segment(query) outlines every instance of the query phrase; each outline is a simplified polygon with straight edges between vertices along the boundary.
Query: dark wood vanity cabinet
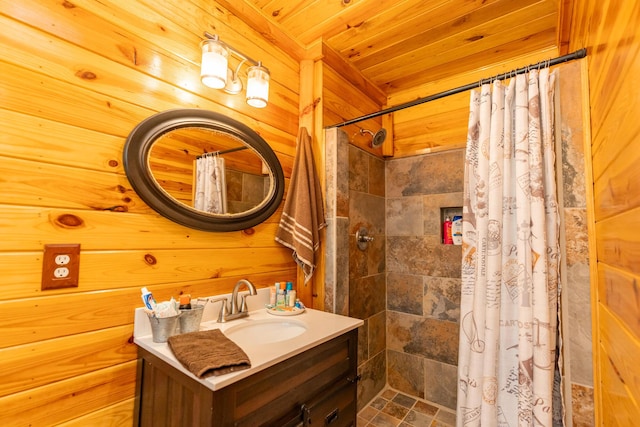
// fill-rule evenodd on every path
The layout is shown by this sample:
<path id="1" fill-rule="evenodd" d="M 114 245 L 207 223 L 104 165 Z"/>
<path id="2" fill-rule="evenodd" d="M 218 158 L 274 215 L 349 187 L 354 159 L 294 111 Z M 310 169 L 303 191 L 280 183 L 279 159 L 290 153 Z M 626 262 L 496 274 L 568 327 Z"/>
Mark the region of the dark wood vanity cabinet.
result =
<path id="1" fill-rule="evenodd" d="M 318 426 L 347 427 L 356 425 L 357 328 L 217 391 L 213 391 L 191 377 L 181 372 L 142 348 L 139 352 L 137 420 L 140 426 L 248 426 Z"/>

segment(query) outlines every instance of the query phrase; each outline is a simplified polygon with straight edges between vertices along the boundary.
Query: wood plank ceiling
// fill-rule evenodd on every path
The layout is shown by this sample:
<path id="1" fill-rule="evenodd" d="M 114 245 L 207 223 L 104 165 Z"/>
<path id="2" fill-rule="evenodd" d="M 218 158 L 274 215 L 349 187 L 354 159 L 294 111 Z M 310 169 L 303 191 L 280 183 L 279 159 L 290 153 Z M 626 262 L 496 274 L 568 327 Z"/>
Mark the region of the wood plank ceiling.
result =
<path id="1" fill-rule="evenodd" d="M 251 8 L 254 15 L 261 15 L 270 25 L 297 42 L 302 47 L 309 46 L 321 39 L 341 55 L 388 96 L 449 76 L 474 70 L 522 56 L 532 51 L 559 47 L 562 43 L 562 17 L 571 1 L 565 0 L 243 0 L 244 7 L 233 7 L 237 10 Z"/>

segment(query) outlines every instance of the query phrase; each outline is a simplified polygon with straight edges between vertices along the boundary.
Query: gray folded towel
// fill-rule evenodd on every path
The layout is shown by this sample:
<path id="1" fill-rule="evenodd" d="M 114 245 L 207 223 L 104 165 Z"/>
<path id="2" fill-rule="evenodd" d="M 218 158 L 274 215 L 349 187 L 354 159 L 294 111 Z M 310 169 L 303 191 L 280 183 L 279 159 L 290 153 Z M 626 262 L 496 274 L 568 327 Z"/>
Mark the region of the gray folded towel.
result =
<path id="1" fill-rule="evenodd" d="M 187 369 L 199 378 L 205 378 L 211 376 L 217 376 L 236 371 L 247 369 L 251 366 L 250 359 L 240 347 L 227 337 L 218 329 L 194 332 L 168 337 L 169 346 L 180 363 Z"/>

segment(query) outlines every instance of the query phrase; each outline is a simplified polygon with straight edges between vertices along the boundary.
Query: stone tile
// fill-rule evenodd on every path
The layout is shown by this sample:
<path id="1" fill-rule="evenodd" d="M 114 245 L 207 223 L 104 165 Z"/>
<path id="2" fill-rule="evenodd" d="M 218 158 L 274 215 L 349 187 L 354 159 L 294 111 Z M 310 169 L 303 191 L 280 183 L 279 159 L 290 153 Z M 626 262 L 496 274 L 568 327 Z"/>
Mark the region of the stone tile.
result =
<path id="1" fill-rule="evenodd" d="M 253 205 L 259 204 L 265 197 L 264 190 L 265 184 L 265 177 L 246 173 L 243 173 L 243 180 L 242 178 L 243 186 L 243 190 L 242 199 L 244 202 L 248 202 Z"/>
<path id="2" fill-rule="evenodd" d="M 378 158 L 370 154 L 369 155 L 369 193 L 375 195 L 385 197 L 385 175 L 386 169 L 384 160 Z"/>
<path id="3" fill-rule="evenodd" d="M 349 264 L 349 276 L 352 281 L 367 276 L 369 269 L 369 264 L 368 253 L 359 249 L 355 238 L 355 234 L 351 234 L 348 236 L 349 242 L 348 262 Z"/>
<path id="4" fill-rule="evenodd" d="M 589 251 L 588 241 L 587 218 L 586 208 L 564 208 L 564 225 L 566 236 L 566 253 L 562 254 L 566 256 L 566 262 L 569 267 L 577 263 L 588 263 Z"/>
<path id="5" fill-rule="evenodd" d="M 381 411 L 388 402 L 388 400 L 383 398 L 377 397 L 379 398 L 374 399 L 370 404 L 371 407 L 374 408 L 379 411 L 380 409 Z"/>
<path id="6" fill-rule="evenodd" d="M 459 322 L 460 312 L 461 279 L 455 278 L 446 278 L 425 276 L 424 279 L 424 290 L 423 303 L 424 315 L 426 316 L 448 321 Z"/>
<path id="7" fill-rule="evenodd" d="M 453 364 L 440 363 L 435 361 L 426 359 L 424 362 L 425 370 L 425 399 L 455 411 L 457 399 L 457 361 Z"/>
<path id="8" fill-rule="evenodd" d="M 420 398 L 424 398 L 424 375 L 423 358 L 396 351 L 387 350 L 388 362 L 388 369 L 387 376 L 389 385 L 394 388 L 404 393 Z"/>
<path id="9" fill-rule="evenodd" d="M 443 245 L 438 236 L 405 237 L 388 236 L 387 241 L 387 271 L 412 274 L 418 274 L 430 276 L 461 278 L 461 246 L 449 245 Z"/>
<path id="10" fill-rule="evenodd" d="M 594 403 L 593 388 L 573 383 L 571 386 L 572 393 L 571 400 L 572 409 L 573 427 L 589 427 L 594 425 Z"/>
<path id="11" fill-rule="evenodd" d="M 387 317 L 387 349 L 415 355 L 453 365 L 457 365 L 459 328 L 458 324 L 451 322 L 414 316 L 388 310 Z"/>
<path id="12" fill-rule="evenodd" d="M 226 170 L 225 174 L 227 189 L 227 201 L 242 201 L 242 173 L 232 170 Z"/>
<path id="13" fill-rule="evenodd" d="M 380 352 L 358 367 L 358 372 L 361 377 L 357 384 L 357 411 L 361 410 L 366 404 L 376 397 L 385 386 L 387 376 L 386 369 L 387 363 L 386 352 Z M 377 409 L 382 409 L 383 405 L 378 408 L 376 405 L 372 404 Z M 380 399 L 386 401 L 386 399 L 378 398 L 376 400 Z"/>
<path id="14" fill-rule="evenodd" d="M 430 416 L 434 416 L 440 408 L 423 401 L 417 401 L 413 408 L 413 410 Z"/>
<path id="15" fill-rule="evenodd" d="M 569 318 L 568 323 L 569 332 L 568 336 L 570 353 L 567 363 L 571 365 L 571 381 L 593 386 L 592 355 L 591 310 L 590 283 L 589 279 L 590 275 L 588 264 L 575 264 L 567 269 L 567 283 L 563 290 L 567 294 Z"/>
<path id="16" fill-rule="evenodd" d="M 401 393 L 398 393 L 392 400 L 393 402 L 409 409 L 413 407 L 417 400 L 414 398 Z"/>
<path id="17" fill-rule="evenodd" d="M 346 218 L 338 217 L 336 220 L 336 245 L 335 249 L 336 257 L 335 264 L 336 268 L 335 277 L 335 287 L 334 312 L 338 314 L 348 315 L 349 311 L 349 258 L 346 256 L 349 252 L 349 239 L 348 232 L 349 220 Z"/>
<path id="18" fill-rule="evenodd" d="M 372 419 L 378 412 L 379 411 L 370 406 L 366 406 L 363 410 L 359 412 L 358 416 L 368 421 Z"/>
<path id="19" fill-rule="evenodd" d="M 463 191 L 464 165 L 464 150 L 452 150 L 446 152 L 387 161 L 387 168 L 386 172 L 387 180 L 386 193 L 387 197 L 394 197 L 457 192 Z"/>
<path id="20" fill-rule="evenodd" d="M 387 199 L 386 204 L 386 217 L 387 235 L 400 236 L 419 236 L 423 235 L 423 201 L 421 196 Z"/>
<path id="21" fill-rule="evenodd" d="M 368 360 L 369 356 L 369 319 L 364 319 L 364 324 L 358 328 L 358 366 Z"/>
<path id="22" fill-rule="evenodd" d="M 342 130 L 335 128 L 325 130 L 325 182 L 326 186 L 325 195 L 325 213 L 328 218 L 332 218 L 338 216 L 348 216 L 348 143 L 340 142 L 347 136 Z"/>
<path id="23" fill-rule="evenodd" d="M 586 207 L 586 202 L 584 163 L 584 154 L 582 106 L 573 96 L 560 96 L 561 121 L 562 157 L 562 176 L 565 207 Z M 581 93 L 580 64 L 576 62 L 563 65 L 561 72 L 562 76 L 559 81 L 562 94 L 572 94 Z"/>
<path id="24" fill-rule="evenodd" d="M 349 145 L 348 160 L 349 158 L 349 179 L 348 181 L 350 190 L 367 193 L 369 190 L 369 163 L 368 154 L 362 150 L 351 145 Z"/>
<path id="25" fill-rule="evenodd" d="M 385 274 L 378 274 L 380 275 L 371 276 L 351 281 L 350 286 L 350 316 L 361 319 L 365 319 L 370 317 L 385 310 L 386 306 L 386 297 Z"/>
<path id="26" fill-rule="evenodd" d="M 433 235 L 442 236 L 442 220 L 441 209 L 443 208 L 462 207 L 463 201 L 463 191 L 458 192 L 441 194 L 433 194 L 422 196 L 424 225 L 423 223 L 423 231 L 425 235 Z"/>
<path id="27" fill-rule="evenodd" d="M 402 420 L 410 410 L 407 407 L 400 405 L 390 400 L 384 407 L 381 412 L 388 414 L 397 419 Z"/>
<path id="28" fill-rule="evenodd" d="M 382 397 L 388 400 L 392 400 L 396 397 L 398 393 L 390 389 L 387 389 L 383 391 L 381 395 Z"/>
<path id="29" fill-rule="evenodd" d="M 385 235 L 385 198 L 378 196 L 374 196 L 363 192 L 351 191 L 350 194 L 349 216 L 350 222 L 350 234 L 354 234 L 362 227 L 367 228 L 369 235 Z"/>
<path id="30" fill-rule="evenodd" d="M 324 295 L 324 306 L 326 311 L 331 312 L 335 311 L 334 303 L 337 274 L 337 269 L 336 264 L 340 258 L 337 255 L 336 249 L 337 245 L 336 240 L 336 222 L 334 218 L 327 218 L 325 245 L 325 272 Z"/>
<path id="31" fill-rule="evenodd" d="M 371 421 L 371 425 L 375 427 L 397 427 L 402 421 L 390 415 L 381 412 L 374 417 Z"/>
<path id="32" fill-rule="evenodd" d="M 386 269 L 386 241 L 384 235 L 371 235 L 374 239 L 373 241 L 369 242 L 367 248 L 363 251 L 366 257 L 367 273 L 369 275 L 384 273 Z"/>
<path id="33" fill-rule="evenodd" d="M 409 426 L 421 427 L 424 426 L 429 426 L 432 421 L 433 421 L 433 417 L 429 415 L 424 414 L 414 410 L 411 410 L 407 415 L 404 420 L 405 424 Z"/>
<path id="34" fill-rule="evenodd" d="M 387 278 L 387 309 L 412 314 L 419 315 L 423 315 L 423 276 L 398 273 L 388 273 Z"/>
<path id="35" fill-rule="evenodd" d="M 368 342 L 370 355 L 375 355 L 386 350 L 386 311 L 383 311 L 373 316 L 368 319 L 369 329 L 369 335 Z"/>
<path id="36" fill-rule="evenodd" d="M 357 416 L 356 421 L 356 427 L 366 427 L 368 424 L 369 422 L 370 421 L 365 419 L 360 416 Z"/>

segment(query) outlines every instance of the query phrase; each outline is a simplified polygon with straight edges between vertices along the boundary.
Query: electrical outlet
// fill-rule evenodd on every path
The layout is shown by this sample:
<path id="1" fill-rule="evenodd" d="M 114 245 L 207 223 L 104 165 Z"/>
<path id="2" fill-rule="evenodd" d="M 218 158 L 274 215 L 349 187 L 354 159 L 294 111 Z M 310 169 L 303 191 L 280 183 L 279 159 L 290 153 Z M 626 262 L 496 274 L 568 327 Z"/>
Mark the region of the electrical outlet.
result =
<path id="1" fill-rule="evenodd" d="M 54 278 L 59 279 L 65 278 L 68 277 L 70 272 L 68 268 L 64 267 L 59 267 L 54 270 Z"/>
<path id="2" fill-rule="evenodd" d="M 56 256 L 54 261 L 56 265 L 61 266 L 69 264 L 70 260 L 71 260 L 69 255 L 67 254 L 62 254 Z"/>
<path id="3" fill-rule="evenodd" d="M 44 246 L 43 264 L 42 279 L 41 290 L 58 289 L 72 287 L 78 287 L 79 269 L 80 244 L 48 244 Z"/>

